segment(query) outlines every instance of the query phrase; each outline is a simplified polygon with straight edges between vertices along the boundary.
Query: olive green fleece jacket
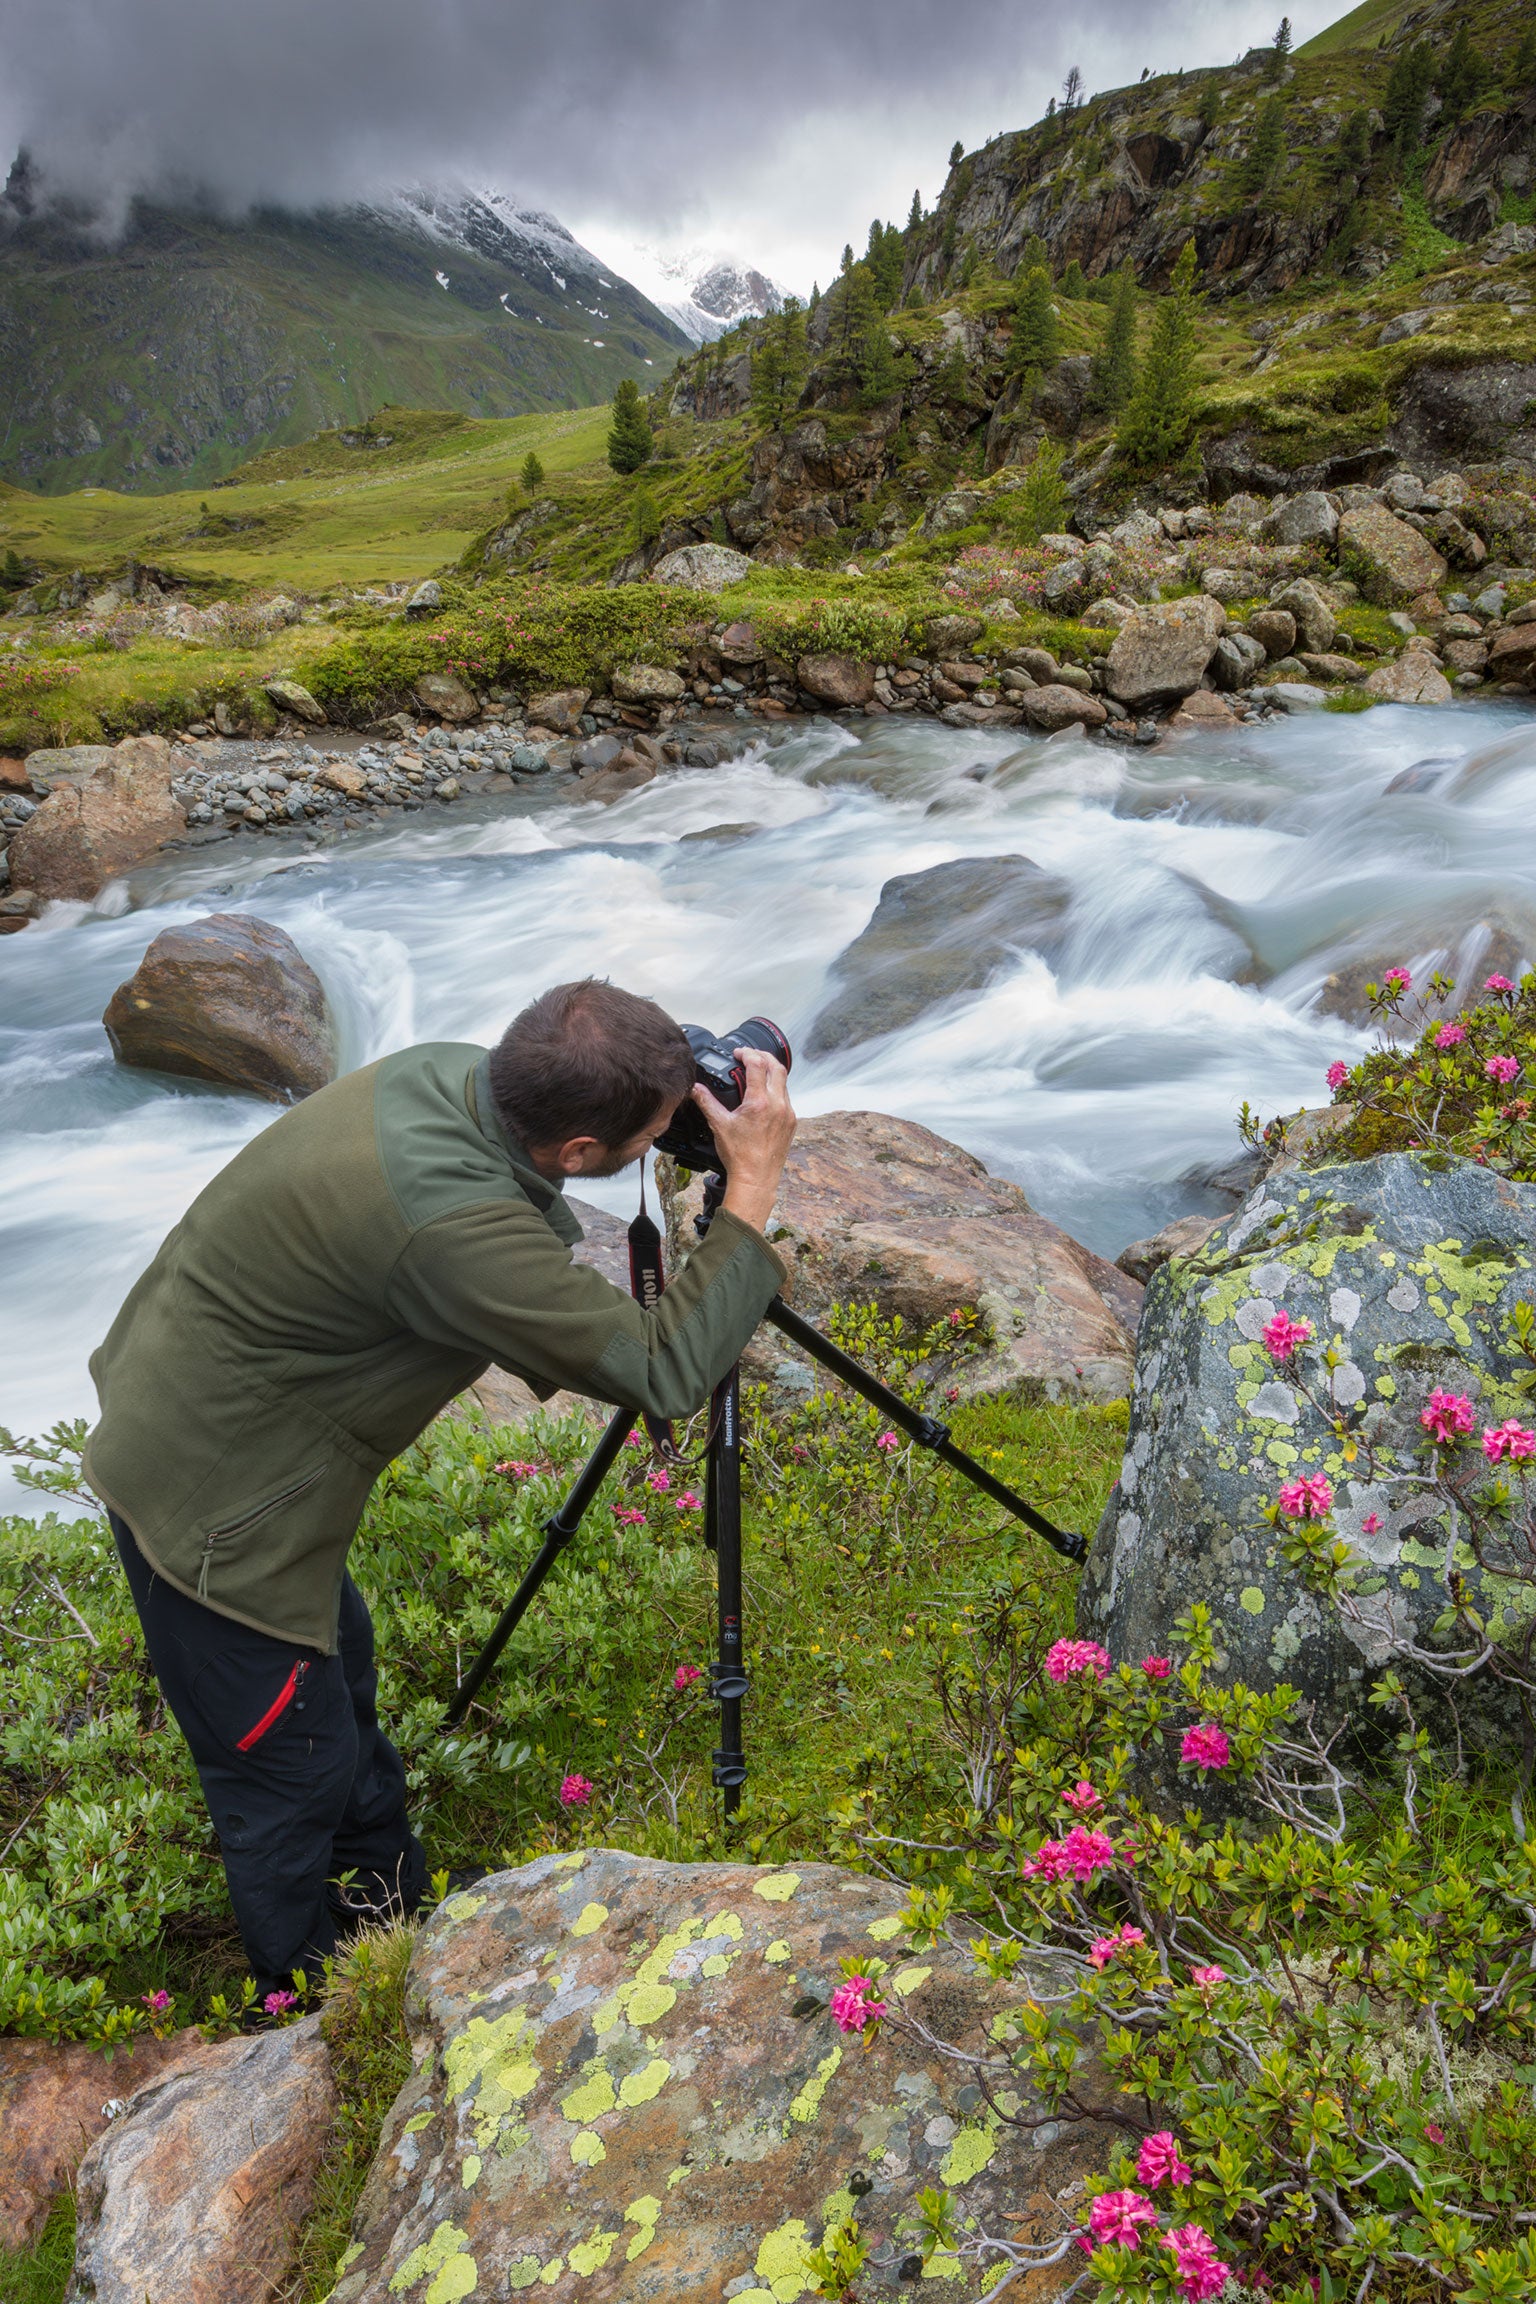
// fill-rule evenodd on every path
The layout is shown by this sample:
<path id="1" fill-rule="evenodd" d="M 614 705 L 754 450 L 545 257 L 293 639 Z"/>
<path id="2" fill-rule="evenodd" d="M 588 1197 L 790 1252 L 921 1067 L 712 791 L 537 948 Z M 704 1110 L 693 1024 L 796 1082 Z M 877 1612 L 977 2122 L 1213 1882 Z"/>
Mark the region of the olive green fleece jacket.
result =
<path id="1" fill-rule="evenodd" d="M 569 1252 L 583 1234 L 557 1188 L 540 1176 L 494 1115 L 484 1051 L 443 1042 L 405 1050 L 327 1086 L 262 1131 L 200 1194 L 133 1289 L 90 1365 L 102 1409 L 84 1458 L 91 1486 L 132 1528 L 147 1559 L 170 1583 L 218 1612 L 282 1638 L 332 1653 L 347 1553 L 376 1475 L 493 1361 L 545 1394 L 562 1387 L 666 1419 L 692 1414 L 738 1357 L 785 1275 L 759 1233 L 724 1212 L 650 1313 Z"/>

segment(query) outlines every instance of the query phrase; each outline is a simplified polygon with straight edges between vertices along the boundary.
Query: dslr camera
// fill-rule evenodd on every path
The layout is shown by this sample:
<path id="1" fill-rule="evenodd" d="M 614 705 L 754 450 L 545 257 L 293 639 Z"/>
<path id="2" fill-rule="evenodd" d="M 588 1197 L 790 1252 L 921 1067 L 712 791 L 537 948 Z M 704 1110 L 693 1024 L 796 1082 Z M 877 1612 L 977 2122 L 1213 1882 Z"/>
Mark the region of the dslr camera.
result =
<path id="1" fill-rule="evenodd" d="M 786 1036 L 770 1019 L 753 1016 L 722 1036 L 693 1024 L 682 1027 L 693 1053 L 696 1077 L 725 1108 L 734 1110 L 741 1102 L 747 1084 L 741 1051 L 750 1048 L 769 1054 L 788 1070 L 792 1063 L 792 1051 Z M 677 1106 L 664 1133 L 655 1140 L 655 1150 L 668 1154 L 692 1171 L 720 1170 L 721 1159 L 703 1110 L 690 1096 Z"/>

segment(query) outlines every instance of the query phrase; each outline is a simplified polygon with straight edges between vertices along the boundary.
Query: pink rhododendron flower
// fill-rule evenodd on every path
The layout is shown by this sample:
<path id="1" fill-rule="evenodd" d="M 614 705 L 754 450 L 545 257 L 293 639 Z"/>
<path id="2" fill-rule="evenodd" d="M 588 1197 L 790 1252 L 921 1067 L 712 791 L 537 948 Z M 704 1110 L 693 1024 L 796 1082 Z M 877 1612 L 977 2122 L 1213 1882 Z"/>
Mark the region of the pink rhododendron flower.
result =
<path id="1" fill-rule="evenodd" d="M 1230 1763 L 1230 1744 L 1226 1733 L 1218 1724 L 1200 1723 L 1185 1730 L 1180 1749 L 1180 1763 L 1195 1766 L 1204 1771 L 1225 1768 Z"/>
<path id="2" fill-rule="evenodd" d="M 1362 1532 L 1368 1535 L 1374 1535 L 1380 1532 L 1383 1523 L 1379 1515 L 1373 1512 L 1365 1516 L 1361 1524 Z"/>
<path id="3" fill-rule="evenodd" d="M 1445 2141 L 1445 2131 L 1433 2122 L 1425 2122 L 1424 2133 L 1427 2139 L 1437 2145 L 1442 2145 Z"/>
<path id="4" fill-rule="evenodd" d="M 647 1442 L 640 1428 L 636 1427 L 631 1429 L 626 1438 L 625 1445 L 630 1448 L 638 1449 L 646 1447 Z"/>
<path id="5" fill-rule="evenodd" d="M 162 2014 L 172 2006 L 172 1996 L 167 1990 L 159 1989 L 141 1995 L 143 2002 L 152 2014 Z"/>
<path id="6" fill-rule="evenodd" d="M 1440 1050 L 1448 1049 L 1466 1041 L 1466 1031 L 1464 1026 L 1454 1023 L 1445 1023 L 1440 1026 L 1434 1034 L 1433 1045 Z"/>
<path id="7" fill-rule="evenodd" d="M 1321 1520 L 1332 1508 L 1333 1492 L 1329 1481 L 1321 1475 L 1303 1476 L 1281 1484 L 1279 1495 L 1279 1508 L 1286 1517 L 1307 1521 Z"/>
<path id="8" fill-rule="evenodd" d="M 1343 1060 L 1334 1060 L 1327 1069 L 1325 1077 L 1330 1089 L 1335 1090 L 1342 1086 L 1348 1075 L 1348 1068 Z"/>
<path id="9" fill-rule="evenodd" d="M 1219 1966 L 1211 1965 L 1191 1967 L 1191 1981 L 1202 1990 L 1210 1989 L 1226 1980 L 1225 1972 Z"/>
<path id="10" fill-rule="evenodd" d="M 1024 1875 L 1054 1882 L 1070 1877 L 1086 1883 L 1115 1861 L 1116 1851 L 1108 1834 L 1076 1825 L 1062 1840 L 1044 1841 L 1022 1867 Z"/>
<path id="11" fill-rule="evenodd" d="M 1437 1444 L 1449 1445 L 1472 1430 L 1473 1409 L 1470 1397 L 1435 1389 L 1420 1414 L 1420 1425 L 1428 1431 Z"/>
<path id="12" fill-rule="evenodd" d="M 1142 1660 L 1141 1669 L 1150 1680 L 1165 1680 L 1170 1676 L 1172 1668 L 1171 1661 L 1168 1657 L 1148 1656 Z"/>
<path id="13" fill-rule="evenodd" d="M 1095 1939 L 1091 1944 L 1088 1955 L 1090 1964 L 1101 1971 L 1115 1955 L 1145 1942 L 1145 1932 L 1133 1926 L 1124 1925 L 1112 1934 Z"/>
<path id="14" fill-rule="evenodd" d="M 1495 1083 L 1507 1086 L 1519 1076 L 1521 1068 L 1519 1061 L 1510 1054 L 1490 1057 L 1485 1064 L 1485 1073 Z"/>
<path id="15" fill-rule="evenodd" d="M 961 1309 L 951 1309 L 948 1315 L 948 1322 L 951 1327 L 959 1327 L 962 1323 L 964 1316 Z"/>
<path id="16" fill-rule="evenodd" d="M 1046 1668 L 1050 1678 L 1059 1683 L 1073 1675 L 1091 1670 L 1101 1680 L 1111 1669 L 1111 1658 L 1106 1650 L 1094 1643 L 1085 1640 L 1062 1638 L 1052 1645 L 1046 1656 Z"/>
<path id="17" fill-rule="evenodd" d="M 1204 2300 L 1218 2296 L 1230 2276 L 1230 2267 L 1217 2256 L 1215 2246 L 1209 2235 L 1198 2225 L 1192 2223 L 1161 2234 L 1161 2243 L 1175 2254 L 1181 2285 L 1191 2304 L 1204 2304 Z"/>
<path id="18" fill-rule="evenodd" d="M 1510 1419 L 1498 1427 L 1490 1427 L 1483 1432 L 1481 1445 L 1485 1455 L 1491 1463 L 1498 1463 L 1506 1457 L 1516 1461 L 1526 1461 L 1536 1450 L 1536 1434 L 1520 1425 L 1517 1421 Z"/>
<path id="19" fill-rule="evenodd" d="M 1067 1805 L 1080 1813 L 1087 1812 L 1102 1804 L 1100 1795 L 1088 1779 L 1080 1779 L 1075 1787 L 1064 1792 L 1062 1798 Z"/>
<path id="20" fill-rule="evenodd" d="M 536 1475 L 541 1468 L 536 1462 L 521 1460 L 502 1460 L 497 1462 L 494 1468 L 498 1474 L 517 1480 L 526 1479 Z"/>
<path id="21" fill-rule="evenodd" d="M 1496 973 L 1485 979 L 1485 990 L 1502 994 L 1512 993 L 1515 987 L 1511 979 L 1504 975 Z"/>
<path id="22" fill-rule="evenodd" d="M 1384 981 L 1387 987 L 1400 989 L 1405 991 L 1411 987 L 1412 979 L 1409 971 L 1401 967 L 1394 967 L 1386 972 Z"/>
<path id="23" fill-rule="evenodd" d="M 665 1494 L 670 1491 L 671 1483 L 670 1476 L 666 1470 L 657 1470 L 647 1475 L 646 1485 L 655 1494 Z"/>
<path id="24" fill-rule="evenodd" d="M 645 1512 L 637 1507 L 627 1507 L 616 1504 L 613 1508 L 614 1517 L 621 1526 L 645 1526 Z"/>
<path id="25" fill-rule="evenodd" d="M 269 2015 L 278 2015 L 283 2014 L 297 2005 L 297 1994 L 290 1990 L 275 1990 L 266 1995 L 262 2004 L 264 2012 Z"/>
<path id="26" fill-rule="evenodd" d="M 1095 2240 L 1100 2244 L 1138 2246 L 1141 2227 L 1157 2221 L 1157 2211 L 1151 2202 L 1135 2190 L 1126 2189 L 1099 2194 L 1089 2207 L 1089 2226 Z"/>
<path id="27" fill-rule="evenodd" d="M 1311 1323 L 1305 1320 L 1293 1321 L 1284 1310 L 1279 1310 L 1262 1330 L 1262 1340 L 1270 1355 L 1277 1360 L 1284 1360 L 1292 1356 L 1299 1346 L 1311 1340 L 1313 1333 Z"/>
<path id="28" fill-rule="evenodd" d="M 559 1803 L 567 1809 L 588 1805 L 596 1789 L 592 1782 L 579 1773 L 571 1772 L 563 1779 L 558 1794 Z"/>
<path id="29" fill-rule="evenodd" d="M 890 1453 L 896 1451 L 900 1444 L 897 1434 L 890 1429 L 878 1435 L 875 1442 L 876 1448 L 885 1453 Z"/>
<path id="30" fill-rule="evenodd" d="M 1158 2131 L 1146 2137 L 1141 2146 L 1137 2163 L 1137 2175 L 1140 2182 L 1152 2189 L 1156 2189 L 1165 2183 L 1178 2187 L 1188 2185 L 1192 2179 L 1192 2169 L 1180 2157 L 1177 2140 L 1171 2131 Z"/>
<path id="31" fill-rule="evenodd" d="M 676 1691 L 682 1693 L 703 1677 L 701 1668 L 692 1664 L 682 1664 L 677 1667 L 674 1675 L 673 1684 Z"/>
<path id="32" fill-rule="evenodd" d="M 951 1404 L 958 1402 L 960 1395 L 958 1386 L 952 1386 L 946 1388 L 943 1395 L 946 1403 Z"/>
<path id="33" fill-rule="evenodd" d="M 876 1990 L 874 1980 L 859 1973 L 847 1979 L 832 1994 L 830 2008 L 833 2018 L 844 2033 L 863 2032 L 869 2023 L 878 2021 L 886 2013 L 887 2003 L 873 1996 Z"/>
<path id="34" fill-rule="evenodd" d="M 702 1509 L 703 1499 L 695 1492 L 690 1489 L 681 1492 L 675 1500 L 675 1509 L 680 1512 L 687 1512 Z"/>

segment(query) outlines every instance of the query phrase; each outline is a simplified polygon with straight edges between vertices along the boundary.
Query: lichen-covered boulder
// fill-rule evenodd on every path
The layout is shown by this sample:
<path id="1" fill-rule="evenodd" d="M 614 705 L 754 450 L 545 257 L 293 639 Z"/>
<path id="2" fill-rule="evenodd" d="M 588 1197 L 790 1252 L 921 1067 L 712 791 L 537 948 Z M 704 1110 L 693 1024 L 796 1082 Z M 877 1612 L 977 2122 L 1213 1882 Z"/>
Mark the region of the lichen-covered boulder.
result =
<path id="1" fill-rule="evenodd" d="M 1002 2267 L 966 2244 L 1026 2201 L 1053 2232 L 1078 2220 L 1058 2199 L 1103 2149 L 1080 2131 L 1005 2128 L 983 2102 L 967 2070 L 891 2024 L 869 2046 L 839 2031 L 828 2010 L 844 1954 L 885 1959 L 887 2003 L 972 2050 L 1033 1990 L 1055 1988 L 1048 1970 L 997 1985 L 977 1977 L 963 1954 L 904 1950 L 900 1890 L 824 1866 L 673 1865 L 606 1850 L 549 1857 L 484 1880 L 440 1906 L 413 1960 L 407 2008 L 418 2066 L 388 2116 L 331 2304 L 414 2304 L 525 2293 L 557 2303 L 789 2304 L 817 2293 L 805 2253 L 854 2211 L 871 2250 L 858 2292 L 872 2304 L 910 2294 L 924 2267 L 904 2222 L 920 2189 L 944 2184 L 953 2194 L 961 2244 L 928 2266 L 956 2302 L 986 2293 Z M 1030 2288 L 1042 2301 L 1077 2278 L 1076 2261 Z"/>
<path id="2" fill-rule="evenodd" d="M 1507 1334 L 1512 1304 L 1536 1298 L 1536 1190 L 1469 1163 L 1404 1153 L 1328 1168 L 1272 1173 L 1196 1255 L 1154 1271 L 1145 1300 L 1126 1454 L 1079 1587 L 1078 1627 L 1120 1659 L 1170 1652 L 1177 1620 L 1198 1600 L 1219 1618 L 1223 1673 L 1260 1689 L 1295 1685 L 1325 1732 L 1372 1719 L 1365 1701 L 1399 1635 L 1434 1648 L 1449 1572 L 1464 1574 L 1495 1621 L 1511 1599 L 1487 1588 L 1465 1543 L 1453 1544 L 1427 1479 L 1418 1410 L 1435 1387 L 1471 1395 L 1479 1423 L 1528 1414 L 1529 1400 L 1513 1388 L 1522 1363 Z M 1266 1510 L 1286 1477 L 1322 1474 L 1334 1490 L 1336 1528 L 1364 1564 L 1356 1621 L 1321 1595 L 1284 1558 Z M 1518 1706 L 1481 1681 L 1459 1693 L 1462 1733 L 1487 1750 L 1516 1728 Z M 1315 1345 L 1340 1355 L 1331 1377 L 1333 1430 L 1321 1352 L 1277 1364 L 1261 1337 L 1277 1309 L 1311 1324 Z M 1436 1681 L 1422 1677 L 1427 1713 L 1446 1725 Z"/>

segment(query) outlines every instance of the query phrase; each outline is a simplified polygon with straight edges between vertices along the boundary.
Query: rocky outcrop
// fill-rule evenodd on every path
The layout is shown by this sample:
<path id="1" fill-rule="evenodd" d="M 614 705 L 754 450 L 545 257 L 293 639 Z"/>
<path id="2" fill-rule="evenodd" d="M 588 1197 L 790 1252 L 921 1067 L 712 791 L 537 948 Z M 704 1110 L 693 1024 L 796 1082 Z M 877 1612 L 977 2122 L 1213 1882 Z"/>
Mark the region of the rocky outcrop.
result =
<path id="1" fill-rule="evenodd" d="M 948 2188 L 967 2232 L 1003 2229 L 1004 2202 L 1032 2198 L 1053 2234 L 1073 2221 L 1056 2199 L 1101 2157 L 1089 2131 L 1006 2128 L 980 2099 L 967 2065 L 935 2054 L 907 2025 L 926 2025 L 974 2053 L 1026 1988 L 1053 1987 L 1048 1955 L 1007 1984 L 988 1982 L 948 1947 L 908 1954 L 899 1924 L 902 1890 L 826 1866 L 675 1865 L 602 1849 L 550 1856 L 483 1880 L 439 1907 L 413 1960 L 408 2004 L 417 2068 L 388 2115 L 332 2304 L 433 2304 L 495 2293 L 666 2300 L 666 2304 L 791 2304 L 814 2294 L 806 2253 L 855 2213 L 879 2273 L 868 2294 L 896 2298 L 924 2269 L 905 2220 L 923 2188 Z M 868 2046 L 840 2030 L 828 2009 L 846 1956 L 881 1959 L 889 2021 Z M 984 2260 L 945 2249 L 927 2268 L 958 2300 L 989 2286 Z M 1075 2262 L 1031 2285 L 1041 2304 L 1076 2277 Z"/>
<path id="2" fill-rule="evenodd" d="M 26 756 L 24 773 L 16 782 L 27 784 L 34 793 L 45 797 L 61 784 L 80 784 L 114 758 L 113 746 L 81 744 L 67 747 L 37 749 Z"/>
<path id="3" fill-rule="evenodd" d="M 1529 1295 L 1536 1254 L 1536 1191 L 1463 1161 L 1448 1167 L 1399 1153 L 1360 1164 L 1271 1174 L 1193 1260 L 1155 1272 L 1147 1293 L 1125 1459 L 1079 1586 L 1078 1627 L 1121 1659 L 1171 1651 L 1176 1620 L 1197 1600 L 1219 1620 L 1222 1674 L 1261 1689 L 1293 1684 L 1324 1733 L 1372 1718 L 1367 1699 L 1397 1635 L 1436 1648 L 1448 1573 L 1463 1574 L 1486 1610 L 1492 1600 L 1475 1565 L 1456 1551 L 1424 1474 L 1419 1409 L 1435 1387 L 1471 1395 L 1479 1423 L 1524 1413 L 1503 1331 L 1514 1301 Z M 1267 1509 L 1289 1474 L 1323 1477 L 1335 1496 L 1335 1526 L 1365 1570 L 1353 1616 L 1319 1597 L 1283 1557 Z M 1518 1705 L 1476 1681 L 1460 1697 L 1466 1749 L 1498 1750 L 1517 1729 Z M 1261 1332 L 1280 1309 L 1311 1327 L 1315 1348 L 1286 1363 L 1271 1357 Z M 1397 1659 L 1427 1717 L 1446 1718 L 1435 1684 Z M 1339 1355 L 1330 1377 L 1321 1356 L 1329 1346 Z"/>
<path id="4" fill-rule="evenodd" d="M 204 2044 L 175 2070 L 139 2089 L 81 2164 L 78 2182 L 78 2239 L 66 2304 L 268 2304 L 290 2259 L 295 2231 L 310 2203 L 316 2171 L 330 2131 L 335 2095 L 318 2017 L 254 2038 Z"/>
<path id="5" fill-rule="evenodd" d="M 1177 701 L 1198 687 L 1226 626 L 1225 609 L 1208 595 L 1203 594 L 1145 610 L 1121 627 L 1111 647 L 1104 671 L 1105 691 L 1130 709 L 1142 709 Z"/>
<path id="6" fill-rule="evenodd" d="M 751 571 L 752 564 L 743 553 L 717 543 L 694 543 L 667 553 L 650 571 L 653 581 L 697 592 L 717 593 L 732 584 L 742 581 Z"/>
<path id="7" fill-rule="evenodd" d="M 54 2199 L 70 2184 L 85 2153 L 136 2090 L 202 2050 L 202 2035 L 193 2029 L 162 2039 L 145 2036 L 108 2054 L 83 2044 L 16 2038 L 0 2039 L 0 2127 L 5 2148 L 0 2157 L 0 2255 L 28 2249 L 39 2237 Z"/>
<path id="8" fill-rule="evenodd" d="M 635 705 L 658 705 L 675 703 L 684 695 L 684 681 L 674 669 L 638 662 L 615 670 L 610 683 L 613 694 L 621 703 Z"/>
<path id="9" fill-rule="evenodd" d="M 982 986 L 1027 948 L 1051 954 L 1060 948 L 1071 898 L 1069 885 L 1022 856 L 959 859 L 886 882 L 870 923 L 833 965 L 834 995 L 814 1020 L 806 1039 L 807 1055 L 848 1047 L 905 1026 L 937 1003 Z"/>
<path id="10" fill-rule="evenodd" d="M 123 1065 L 220 1083 L 283 1102 L 296 1100 L 327 1084 L 336 1070 L 335 1032 L 321 984 L 288 935 L 268 922 L 245 915 L 215 915 L 161 932 L 150 945 L 134 976 L 116 990 L 102 1020 L 115 1056 Z"/>
<path id="11" fill-rule="evenodd" d="M 171 791 L 172 758 L 170 745 L 157 735 L 126 739 L 84 777 L 59 781 L 10 845 L 11 884 L 45 899 L 89 900 L 109 881 L 145 861 L 166 841 L 184 830 L 185 818 Z"/>
<path id="12" fill-rule="evenodd" d="M 1197 1214 L 1191 1214 L 1173 1220 L 1153 1235 L 1129 1244 L 1115 1259 L 1117 1268 L 1145 1287 L 1154 1273 L 1173 1258 L 1186 1258 L 1195 1254 L 1205 1245 L 1219 1222 L 1218 1218 Z"/>
<path id="13" fill-rule="evenodd" d="M 974 1156 L 915 1123 L 872 1112 L 841 1112 L 801 1121 L 784 1173 L 770 1229 L 775 1248 L 792 1268 L 786 1295 L 808 1317 L 822 1322 L 834 1303 L 870 1302 L 921 1332 L 968 1304 L 979 1308 L 987 1329 L 982 1350 L 959 1365 L 954 1379 L 967 1394 L 1020 1392 L 1050 1399 L 1111 1399 L 1128 1390 L 1141 1292 L 1133 1280 L 1034 1212 L 1021 1188 L 990 1173 Z M 674 1261 L 690 1247 L 702 1188 L 696 1181 L 680 1192 L 672 1181 L 667 1193 L 669 1232 Z M 764 1331 L 755 1347 L 754 1373 L 769 1373 L 784 1351 Z"/>

